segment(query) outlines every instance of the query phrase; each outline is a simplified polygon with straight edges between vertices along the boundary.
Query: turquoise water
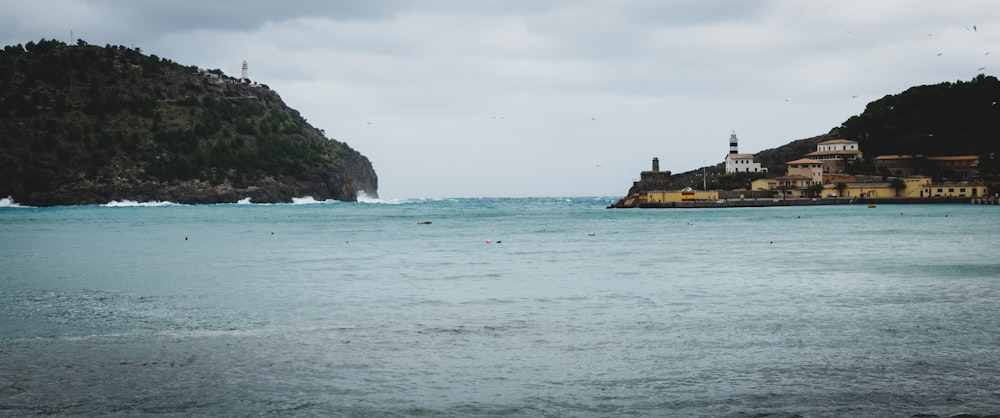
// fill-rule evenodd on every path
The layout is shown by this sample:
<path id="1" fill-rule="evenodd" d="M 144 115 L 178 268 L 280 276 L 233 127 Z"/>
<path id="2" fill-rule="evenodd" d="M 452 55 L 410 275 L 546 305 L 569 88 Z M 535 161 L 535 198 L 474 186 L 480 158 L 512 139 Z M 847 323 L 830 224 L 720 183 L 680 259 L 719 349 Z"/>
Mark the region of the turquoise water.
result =
<path id="1" fill-rule="evenodd" d="M 659 210 L 607 210 L 611 198 L 422 199 L 388 202 L 251 205 L 0 208 L 0 416 L 67 415 L 524 416 L 894 416 L 1000 414 L 1000 206 L 905 205 Z"/>

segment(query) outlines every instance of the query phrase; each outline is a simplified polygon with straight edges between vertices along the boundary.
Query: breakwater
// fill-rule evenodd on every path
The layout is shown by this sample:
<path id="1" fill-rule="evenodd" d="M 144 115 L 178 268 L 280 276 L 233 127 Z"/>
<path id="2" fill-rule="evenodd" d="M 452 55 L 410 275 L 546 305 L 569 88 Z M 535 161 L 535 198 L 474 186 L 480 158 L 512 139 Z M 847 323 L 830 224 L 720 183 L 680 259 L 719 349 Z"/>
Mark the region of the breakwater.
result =
<path id="1" fill-rule="evenodd" d="M 647 208 L 733 208 L 756 207 L 805 206 L 828 205 L 844 205 L 855 204 L 870 205 L 891 204 L 991 204 L 996 205 L 1000 203 L 996 197 L 975 199 L 943 197 L 941 198 L 819 198 L 775 199 L 771 198 L 743 199 L 723 199 L 711 201 L 652 202 L 638 202 L 632 206 L 624 205 L 625 198 L 607 208 L 626 208 L 630 207 Z"/>

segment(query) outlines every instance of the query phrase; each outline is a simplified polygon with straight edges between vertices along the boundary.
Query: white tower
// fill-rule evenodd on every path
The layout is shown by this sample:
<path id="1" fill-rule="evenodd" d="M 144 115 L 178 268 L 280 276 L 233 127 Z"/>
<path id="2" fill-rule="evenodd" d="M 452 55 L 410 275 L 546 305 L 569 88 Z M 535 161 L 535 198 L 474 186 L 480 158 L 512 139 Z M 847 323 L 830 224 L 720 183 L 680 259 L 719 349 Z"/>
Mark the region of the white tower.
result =
<path id="1" fill-rule="evenodd" d="M 248 63 L 245 61 L 243 61 L 242 66 L 242 74 L 241 79 L 245 80 L 248 79 Z"/>
<path id="2" fill-rule="evenodd" d="M 730 146 L 729 147 L 729 154 L 738 154 L 738 141 L 735 132 L 733 132 L 730 137 L 729 142 Z"/>

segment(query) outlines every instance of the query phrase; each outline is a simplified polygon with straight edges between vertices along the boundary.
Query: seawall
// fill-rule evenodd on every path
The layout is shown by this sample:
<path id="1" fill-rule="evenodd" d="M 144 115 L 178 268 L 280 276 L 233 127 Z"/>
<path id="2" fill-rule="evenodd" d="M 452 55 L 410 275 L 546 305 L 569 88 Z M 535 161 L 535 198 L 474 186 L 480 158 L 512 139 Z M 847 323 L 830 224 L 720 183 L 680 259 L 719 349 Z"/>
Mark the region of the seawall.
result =
<path id="1" fill-rule="evenodd" d="M 886 204 L 1000 204 L 996 198 L 983 198 L 979 199 L 965 198 L 871 198 L 863 199 L 841 198 L 816 198 L 778 199 L 768 198 L 766 199 L 725 199 L 714 201 L 651 202 L 640 203 L 632 207 L 645 208 L 728 208 L 761 207 L 800 206 L 833 205 L 844 205 L 853 204 L 864 205 L 873 204 L 877 205 Z M 608 208 L 621 208 L 626 206 L 613 205 Z"/>

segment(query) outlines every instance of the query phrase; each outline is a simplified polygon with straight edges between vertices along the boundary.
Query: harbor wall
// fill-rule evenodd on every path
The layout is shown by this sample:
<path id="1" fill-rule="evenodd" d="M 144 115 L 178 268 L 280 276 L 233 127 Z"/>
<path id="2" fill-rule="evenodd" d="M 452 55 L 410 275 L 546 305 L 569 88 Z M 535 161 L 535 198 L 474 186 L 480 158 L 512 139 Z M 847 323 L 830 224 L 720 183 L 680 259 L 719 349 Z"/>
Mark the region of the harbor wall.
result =
<path id="1" fill-rule="evenodd" d="M 877 205 L 882 204 L 998 204 L 998 200 L 994 198 L 973 199 L 969 198 L 870 198 L 866 199 L 836 198 L 816 198 L 782 199 L 766 198 L 768 199 L 727 199 L 712 201 L 653 202 L 639 203 L 637 207 L 642 208 L 730 208 L 753 207 L 805 206 L 828 205 L 838 205 L 857 204 L 862 205 L 873 204 Z"/>

